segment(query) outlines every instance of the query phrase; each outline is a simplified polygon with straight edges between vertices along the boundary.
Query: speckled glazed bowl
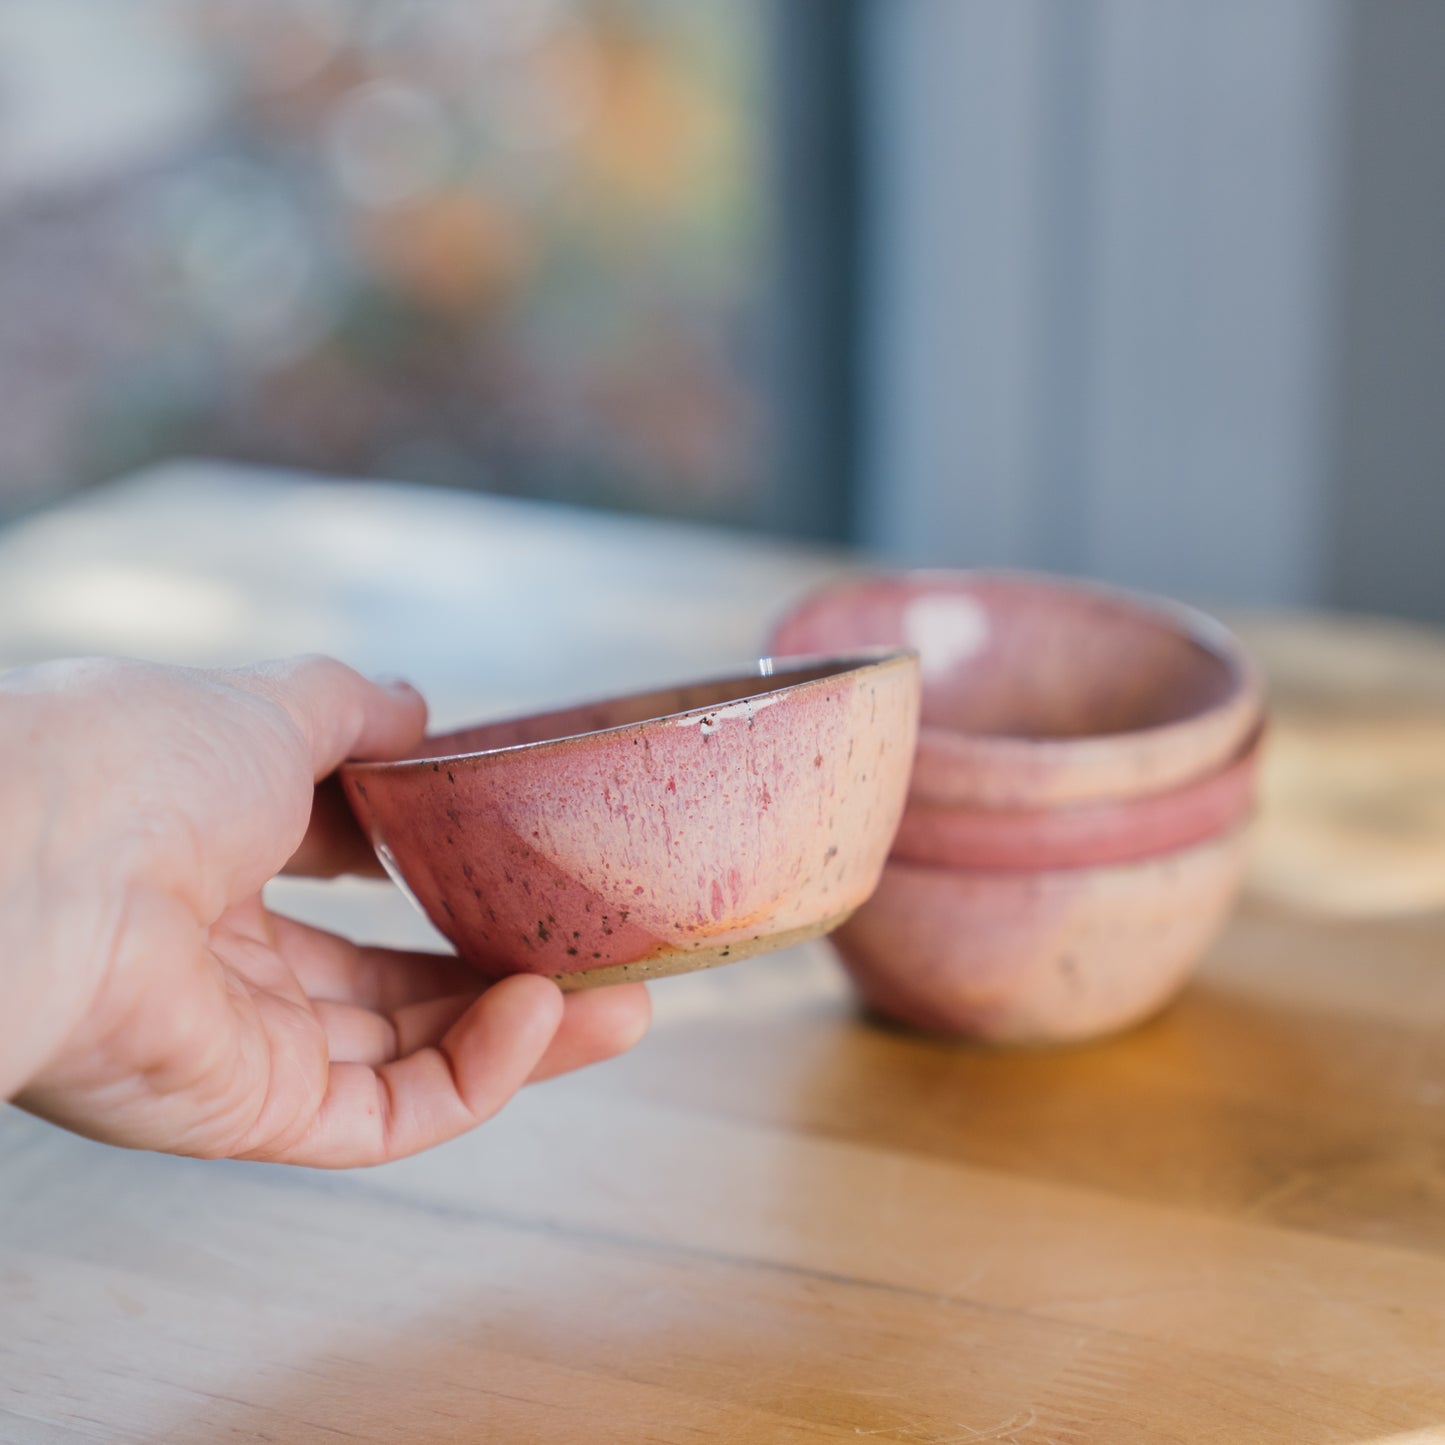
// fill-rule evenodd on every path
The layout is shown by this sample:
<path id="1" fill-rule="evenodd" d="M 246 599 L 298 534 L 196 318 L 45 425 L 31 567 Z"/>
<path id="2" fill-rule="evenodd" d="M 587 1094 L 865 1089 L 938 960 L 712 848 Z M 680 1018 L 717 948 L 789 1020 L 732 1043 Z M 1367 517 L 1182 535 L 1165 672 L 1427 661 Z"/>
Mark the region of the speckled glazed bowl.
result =
<path id="1" fill-rule="evenodd" d="M 1236 829 L 1185 849 L 1126 864 L 1032 873 L 954 870 L 890 861 L 875 895 L 834 936 L 833 941 L 865 1002 L 886 1016 L 927 1031 L 1009 1043 L 1057 1043 L 1087 1039 L 1127 1027 L 1152 1015 L 1177 993 L 1222 926 L 1240 887 L 1244 863 L 1244 830 Z"/>
<path id="2" fill-rule="evenodd" d="M 1049 809 L 1001 811 L 914 802 L 907 807 L 891 854 L 895 859 L 928 865 L 991 870 L 1036 871 L 1129 862 L 1184 848 L 1246 823 L 1254 811 L 1257 772 L 1264 731 L 1259 725 L 1235 757 L 1222 768 L 1171 790 L 1137 797 Z"/>
<path id="3" fill-rule="evenodd" d="M 387 868 L 462 955 L 489 978 L 531 971 L 573 988 L 689 971 L 776 948 L 831 930 L 869 896 L 877 882 L 904 804 L 920 709 L 918 663 L 912 652 L 873 652 L 840 658 L 765 661 L 753 675 L 687 685 L 478 727 L 431 738 L 412 760 L 347 764 L 341 774 L 348 799 Z"/>
<path id="4" fill-rule="evenodd" d="M 1220 769 L 1235 755 L 1258 723 L 1262 705 L 1260 677 L 1230 633 L 1213 619 L 1182 606 L 1074 580 L 1008 572 L 921 572 L 845 580 L 806 597 L 776 628 L 770 646 L 780 652 L 823 652 L 876 644 L 914 647 L 922 657 L 924 713 L 910 795 L 917 802 L 983 809 L 1039 810 L 1165 792 Z"/>

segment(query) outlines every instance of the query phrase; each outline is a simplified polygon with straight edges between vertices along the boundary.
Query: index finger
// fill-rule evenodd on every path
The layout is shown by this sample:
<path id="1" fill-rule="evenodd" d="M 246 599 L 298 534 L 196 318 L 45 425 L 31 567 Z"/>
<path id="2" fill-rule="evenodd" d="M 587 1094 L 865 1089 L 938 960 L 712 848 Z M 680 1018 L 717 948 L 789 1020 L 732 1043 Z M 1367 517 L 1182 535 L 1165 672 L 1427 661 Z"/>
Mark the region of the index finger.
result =
<path id="1" fill-rule="evenodd" d="M 311 814 L 303 840 L 282 871 L 292 875 L 319 878 L 332 878 L 349 874 L 381 879 L 387 876 L 372 846 L 353 813 L 340 784 L 339 775 L 333 774 L 317 784 L 314 790 Z"/>

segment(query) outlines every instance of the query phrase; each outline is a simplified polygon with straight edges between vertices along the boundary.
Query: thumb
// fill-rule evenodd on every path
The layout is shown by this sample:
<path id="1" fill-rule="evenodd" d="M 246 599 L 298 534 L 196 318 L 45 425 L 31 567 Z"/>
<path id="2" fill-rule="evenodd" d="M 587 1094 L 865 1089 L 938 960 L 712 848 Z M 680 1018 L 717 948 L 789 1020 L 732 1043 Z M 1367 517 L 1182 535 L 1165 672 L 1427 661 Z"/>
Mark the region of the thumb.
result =
<path id="1" fill-rule="evenodd" d="M 414 687 L 401 680 L 371 681 L 335 658 L 313 655 L 266 662 L 232 671 L 231 679 L 239 686 L 265 695 L 285 710 L 305 738 L 315 780 L 322 779 L 347 759 L 388 759 L 402 756 L 419 742 L 425 731 L 427 712 L 425 701 Z"/>

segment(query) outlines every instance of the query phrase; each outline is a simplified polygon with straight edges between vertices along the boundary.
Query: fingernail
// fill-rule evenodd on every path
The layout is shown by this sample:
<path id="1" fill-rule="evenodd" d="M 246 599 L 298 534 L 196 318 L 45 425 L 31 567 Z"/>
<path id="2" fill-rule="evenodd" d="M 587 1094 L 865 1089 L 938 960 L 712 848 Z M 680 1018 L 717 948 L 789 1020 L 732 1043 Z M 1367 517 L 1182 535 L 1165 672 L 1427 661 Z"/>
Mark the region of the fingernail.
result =
<path id="1" fill-rule="evenodd" d="M 373 680 L 376 685 L 390 692 L 401 695 L 412 695 L 418 693 L 418 689 L 408 681 L 400 676 L 387 674 L 376 676 Z"/>

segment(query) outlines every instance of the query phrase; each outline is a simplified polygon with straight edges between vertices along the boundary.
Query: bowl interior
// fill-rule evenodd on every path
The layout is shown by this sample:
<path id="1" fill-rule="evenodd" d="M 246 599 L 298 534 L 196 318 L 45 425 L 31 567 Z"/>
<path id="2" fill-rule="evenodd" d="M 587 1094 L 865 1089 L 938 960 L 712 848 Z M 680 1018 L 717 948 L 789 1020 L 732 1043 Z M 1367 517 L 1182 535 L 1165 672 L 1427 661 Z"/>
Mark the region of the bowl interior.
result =
<path id="1" fill-rule="evenodd" d="M 432 759 L 506 749 L 594 733 L 758 698 L 771 699 L 787 688 L 832 677 L 884 660 L 885 654 L 853 656 L 822 659 L 776 671 L 761 671 L 772 663 L 760 663 L 758 672 L 722 679 L 673 686 L 638 694 L 570 706 L 559 710 L 488 723 L 427 737 L 412 755 L 416 759 Z"/>
<path id="2" fill-rule="evenodd" d="M 819 652 L 882 643 L 918 649 L 924 684 L 922 721 L 927 728 L 1028 739 L 1061 739 L 1122 733 L 1180 722 L 1226 703 L 1241 688 L 1244 665 L 1223 629 L 1189 610 L 1150 605 L 1101 588 L 1022 575 L 924 576 L 866 579 L 827 589 L 804 602 L 777 630 L 773 645 L 782 652 Z"/>

